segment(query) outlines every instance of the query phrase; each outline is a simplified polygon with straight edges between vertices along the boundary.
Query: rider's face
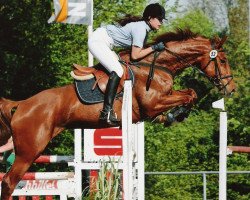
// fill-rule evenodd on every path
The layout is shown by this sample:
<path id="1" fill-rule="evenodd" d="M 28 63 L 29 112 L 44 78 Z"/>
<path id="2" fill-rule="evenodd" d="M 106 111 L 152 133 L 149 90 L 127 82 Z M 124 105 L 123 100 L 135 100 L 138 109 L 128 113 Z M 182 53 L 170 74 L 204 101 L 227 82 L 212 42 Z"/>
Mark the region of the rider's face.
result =
<path id="1" fill-rule="evenodd" d="M 154 30 L 158 30 L 162 24 L 163 23 L 162 20 L 161 20 L 157 18 L 150 18 L 149 21 L 149 23 Z"/>

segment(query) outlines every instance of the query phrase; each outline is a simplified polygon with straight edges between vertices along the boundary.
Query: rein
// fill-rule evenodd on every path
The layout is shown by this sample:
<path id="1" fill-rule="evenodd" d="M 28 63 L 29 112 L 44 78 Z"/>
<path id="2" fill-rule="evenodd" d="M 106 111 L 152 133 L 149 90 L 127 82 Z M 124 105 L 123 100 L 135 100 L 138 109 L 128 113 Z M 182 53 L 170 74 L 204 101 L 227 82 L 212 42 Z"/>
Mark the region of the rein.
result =
<path id="1" fill-rule="evenodd" d="M 197 69 L 200 73 L 201 74 L 209 79 L 214 85 L 218 87 L 219 90 L 224 90 L 225 91 L 227 85 L 233 80 L 233 76 L 232 75 L 228 75 L 222 76 L 220 69 L 218 66 L 218 62 L 216 58 L 218 54 L 218 52 L 225 52 L 222 50 L 218 50 L 213 43 L 211 43 L 212 49 L 209 53 L 210 59 L 206 65 L 203 69 L 197 68 L 199 67 L 194 66 L 184 58 L 182 57 L 178 54 L 172 51 L 165 47 L 165 51 L 178 59 L 176 60 L 183 65 L 186 65 L 193 68 L 194 70 Z M 138 62 L 131 62 L 127 63 L 123 61 L 120 58 L 120 62 L 125 64 L 128 65 L 133 65 L 138 67 L 143 66 L 151 67 L 150 68 L 146 84 L 146 89 L 148 92 L 152 79 L 153 81 L 154 73 L 154 69 L 158 69 L 163 71 L 169 74 L 174 78 L 174 74 L 167 68 L 162 66 L 156 65 L 156 61 L 159 56 L 164 50 L 159 52 L 154 52 L 154 57 L 152 63 Z M 204 73 L 205 69 L 212 63 L 210 62 L 214 62 L 215 70 L 215 77 L 210 77 Z M 223 84 L 222 80 L 228 78 L 232 78 L 225 84 Z"/>
<path id="2" fill-rule="evenodd" d="M 222 76 L 220 69 L 218 66 L 218 62 L 216 58 L 218 54 L 218 52 L 225 52 L 222 50 L 218 50 L 216 49 L 214 44 L 212 43 L 211 42 L 212 49 L 209 54 L 210 58 L 210 59 L 206 66 L 202 69 L 196 68 L 185 59 L 176 53 L 166 48 L 165 47 L 166 52 L 167 52 L 177 58 L 177 61 L 184 65 L 187 65 L 191 67 L 195 70 L 196 69 L 204 76 L 208 78 L 213 84 L 219 88 L 219 90 L 223 90 L 225 91 L 227 85 L 233 80 L 233 76 L 232 75 L 228 75 Z M 214 67 L 215 65 L 215 77 L 210 77 L 205 74 L 204 71 L 210 64 L 211 62 L 215 62 Z M 223 84 L 222 80 L 228 78 L 232 78 L 225 84 Z"/>

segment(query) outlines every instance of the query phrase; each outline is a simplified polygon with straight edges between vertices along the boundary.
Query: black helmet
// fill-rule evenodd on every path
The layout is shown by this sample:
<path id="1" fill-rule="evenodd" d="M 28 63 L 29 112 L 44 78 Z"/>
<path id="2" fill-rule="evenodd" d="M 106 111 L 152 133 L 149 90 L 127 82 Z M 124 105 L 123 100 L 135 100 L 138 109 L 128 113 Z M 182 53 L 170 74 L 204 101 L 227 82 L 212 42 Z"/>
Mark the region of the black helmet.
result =
<path id="1" fill-rule="evenodd" d="M 148 20 L 150 18 L 148 17 L 157 18 L 160 20 L 166 19 L 165 18 L 165 10 L 163 6 L 162 6 L 158 3 L 153 3 L 155 4 L 150 4 L 147 6 L 146 7 L 143 13 L 143 18 L 144 20 Z"/>

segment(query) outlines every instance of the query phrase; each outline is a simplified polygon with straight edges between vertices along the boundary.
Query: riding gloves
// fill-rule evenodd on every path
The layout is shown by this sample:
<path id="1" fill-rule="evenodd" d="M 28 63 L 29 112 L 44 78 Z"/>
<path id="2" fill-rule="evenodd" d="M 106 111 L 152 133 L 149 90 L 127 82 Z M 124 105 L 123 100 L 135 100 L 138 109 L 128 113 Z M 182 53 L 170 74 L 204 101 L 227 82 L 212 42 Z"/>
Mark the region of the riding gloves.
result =
<path id="1" fill-rule="evenodd" d="M 159 43 L 152 45 L 151 48 L 155 51 L 161 51 L 165 49 L 165 46 L 163 42 L 159 42 Z"/>

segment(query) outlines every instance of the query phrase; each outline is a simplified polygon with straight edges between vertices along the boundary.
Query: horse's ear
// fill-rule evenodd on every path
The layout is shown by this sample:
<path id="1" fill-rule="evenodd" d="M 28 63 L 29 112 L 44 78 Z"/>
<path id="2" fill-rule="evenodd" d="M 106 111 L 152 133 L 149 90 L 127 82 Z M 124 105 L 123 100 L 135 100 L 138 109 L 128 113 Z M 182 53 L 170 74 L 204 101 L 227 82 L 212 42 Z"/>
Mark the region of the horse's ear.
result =
<path id="1" fill-rule="evenodd" d="M 224 36 L 223 36 L 221 40 L 219 42 L 216 48 L 219 49 L 220 49 L 227 39 L 228 36 L 226 35 Z"/>

